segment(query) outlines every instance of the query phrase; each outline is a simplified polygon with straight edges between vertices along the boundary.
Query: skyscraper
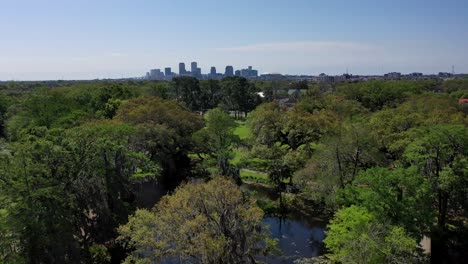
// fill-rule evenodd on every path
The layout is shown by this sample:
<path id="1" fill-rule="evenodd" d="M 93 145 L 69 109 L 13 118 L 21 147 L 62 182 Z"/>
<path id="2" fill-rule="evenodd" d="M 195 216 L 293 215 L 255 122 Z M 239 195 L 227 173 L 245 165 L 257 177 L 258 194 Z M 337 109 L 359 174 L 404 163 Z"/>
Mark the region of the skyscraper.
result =
<path id="1" fill-rule="evenodd" d="M 179 62 L 179 75 L 181 75 L 186 74 L 185 63 L 181 62 L 180 64 Z"/>
<path id="2" fill-rule="evenodd" d="M 252 66 L 248 66 L 248 68 L 246 69 L 241 69 L 240 72 L 240 76 L 247 78 L 253 77 L 257 77 L 258 75 L 258 71 L 253 69 Z"/>
<path id="3" fill-rule="evenodd" d="M 233 76 L 234 74 L 233 66 L 226 66 L 225 71 L 225 76 Z"/>
<path id="4" fill-rule="evenodd" d="M 191 70 L 192 74 L 195 74 L 197 71 L 197 62 L 191 62 Z"/>
<path id="5" fill-rule="evenodd" d="M 164 73 L 159 69 L 154 69 L 150 70 L 150 79 L 153 80 L 162 80 L 164 77 Z"/>
<path id="6" fill-rule="evenodd" d="M 217 74 L 216 69 L 216 67 L 211 67 L 210 72 L 211 75 L 216 75 Z"/>
<path id="7" fill-rule="evenodd" d="M 172 68 L 168 67 L 166 68 L 165 69 L 165 75 L 168 76 L 172 75 L 171 69 Z"/>

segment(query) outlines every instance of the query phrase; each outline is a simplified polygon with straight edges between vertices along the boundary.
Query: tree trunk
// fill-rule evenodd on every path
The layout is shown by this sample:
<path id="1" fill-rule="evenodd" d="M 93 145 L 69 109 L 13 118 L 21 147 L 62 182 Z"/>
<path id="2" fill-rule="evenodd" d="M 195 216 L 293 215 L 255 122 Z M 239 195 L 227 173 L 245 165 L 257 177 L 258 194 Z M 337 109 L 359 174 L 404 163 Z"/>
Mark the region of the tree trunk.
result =
<path id="1" fill-rule="evenodd" d="M 438 195 L 439 199 L 439 203 L 438 222 L 438 226 L 443 230 L 445 230 L 446 222 L 447 211 L 448 203 L 448 196 L 445 192 L 439 191 Z"/>

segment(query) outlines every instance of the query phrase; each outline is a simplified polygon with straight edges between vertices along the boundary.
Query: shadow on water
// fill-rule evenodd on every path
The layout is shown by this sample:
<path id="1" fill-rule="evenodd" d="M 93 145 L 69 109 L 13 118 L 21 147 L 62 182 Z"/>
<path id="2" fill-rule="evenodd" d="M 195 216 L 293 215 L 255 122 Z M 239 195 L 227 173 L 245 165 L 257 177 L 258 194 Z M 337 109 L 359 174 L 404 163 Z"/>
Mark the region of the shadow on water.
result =
<path id="1" fill-rule="evenodd" d="M 281 255 L 258 259 L 267 263 L 291 263 L 300 258 L 309 258 L 319 256 L 323 253 L 323 240 L 325 236 L 324 232 L 325 228 L 325 223 L 311 219 L 297 218 L 289 215 L 285 218 L 277 217 L 266 217 L 263 222 L 268 225 L 273 238 L 279 239 L 279 243 L 278 245 L 282 253 Z"/>
<path id="2" fill-rule="evenodd" d="M 310 258 L 322 255 L 324 251 L 323 241 L 325 237 L 325 232 L 326 222 L 322 220 L 298 211 L 293 211 L 283 217 L 277 216 L 268 216 L 264 218 L 264 223 L 269 226 L 272 238 L 277 238 L 279 242 L 278 246 L 282 253 L 280 256 L 261 257 L 257 260 L 267 263 L 278 264 L 289 264 L 300 258 Z M 275 200 L 279 197 L 270 187 L 262 185 L 252 184 L 244 184 L 242 187 L 243 190 L 252 192 L 254 197 L 258 199 L 266 199 Z"/>
<path id="3" fill-rule="evenodd" d="M 258 257 L 258 260 L 265 263 L 278 264 L 292 264 L 296 260 L 302 258 L 310 258 L 322 255 L 324 251 L 323 241 L 325 236 L 326 221 L 317 217 L 307 215 L 299 211 L 293 211 L 285 216 L 266 216 L 263 221 L 269 228 L 272 238 L 277 238 L 279 241 L 278 245 L 282 255 L 266 257 Z M 468 234 L 468 230 L 463 230 L 463 235 L 457 234 L 451 234 L 451 238 L 456 237 L 450 246 L 446 246 L 448 238 L 444 238 L 439 241 L 435 239 L 432 242 L 433 256 L 432 263 L 464 263 L 460 260 L 466 259 L 466 251 L 462 250 L 467 243 L 466 234 Z M 171 190 L 157 181 L 134 183 L 132 187 L 136 195 L 137 207 L 150 209 L 165 195 Z M 257 199 L 265 199 L 273 201 L 279 198 L 278 194 L 270 187 L 262 184 L 252 184 L 244 183 L 241 187 L 243 191 L 248 192 Z M 183 263 L 175 259 L 167 259 L 162 263 L 167 264 Z"/>
<path id="4" fill-rule="evenodd" d="M 292 212 L 283 217 L 277 216 L 266 216 L 263 221 L 269 228 L 272 237 L 279 240 L 279 248 L 283 254 L 277 256 L 263 257 L 259 257 L 258 260 L 265 263 L 278 264 L 290 264 L 300 258 L 311 258 L 323 254 L 323 240 L 325 236 L 324 232 L 326 224 L 323 220 L 306 215 L 300 212 Z M 133 184 L 136 195 L 137 206 L 141 208 L 152 208 L 162 197 L 170 191 L 165 186 L 155 181 L 150 181 Z M 275 200 L 279 197 L 270 187 L 262 185 L 254 185 L 245 184 L 241 187 L 245 191 L 250 191 L 254 193 L 256 198 Z M 181 263 L 174 259 L 165 259 L 164 264 Z"/>
<path id="5" fill-rule="evenodd" d="M 254 198 L 259 199 L 264 199 L 275 200 L 279 198 L 279 197 L 278 193 L 273 190 L 272 187 L 263 184 L 249 183 L 244 182 L 241 186 L 241 189 L 250 193 Z"/>
<path id="6" fill-rule="evenodd" d="M 169 189 L 155 180 L 150 180 L 152 181 L 139 182 L 132 185 L 133 190 L 136 195 L 136 203 L 137 207 L 142 208 L 150 209 L 165 195 L 169 192 Z"/>

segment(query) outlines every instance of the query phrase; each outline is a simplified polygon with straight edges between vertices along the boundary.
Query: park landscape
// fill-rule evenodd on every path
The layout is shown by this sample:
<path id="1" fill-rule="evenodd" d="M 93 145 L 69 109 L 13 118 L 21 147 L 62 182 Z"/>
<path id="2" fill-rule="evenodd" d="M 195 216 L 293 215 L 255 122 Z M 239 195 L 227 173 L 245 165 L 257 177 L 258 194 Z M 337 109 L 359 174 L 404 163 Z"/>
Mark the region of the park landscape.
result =
<path id="1" fill-rule="evenodd" d="M 0 82 L 0 258 L 2 263 L 427 263 L 456 263 L 466 257 L 467 233 L 466 203 L 467 187 L 467 106 L 458 99 L 468 97 L 468 80 L 381 80 L 330 84 L 285 80 L 279 81 L 251 80 L 236 76 L 217 80 L 201 80 L 191 77 L 178 77 L 170 81 L 148 81 L 144 80 Z M 280 98 L 294 97 L 296 104 L 282 105 Z"/>

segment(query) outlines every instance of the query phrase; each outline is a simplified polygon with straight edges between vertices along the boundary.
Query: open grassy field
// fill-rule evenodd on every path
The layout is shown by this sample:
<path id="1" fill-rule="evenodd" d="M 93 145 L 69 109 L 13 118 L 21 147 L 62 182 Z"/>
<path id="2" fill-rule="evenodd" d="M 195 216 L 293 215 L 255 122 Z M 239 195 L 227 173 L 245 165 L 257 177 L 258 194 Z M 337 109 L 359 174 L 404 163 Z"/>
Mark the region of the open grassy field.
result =
<path id="1" fill-rule="evenodd" d="M 234 133 L 234 134 L 239 136 L 242 140 L 249 138 L 251 135 L 250 131 L 245 122 L 246 121 L 236 121 L 236 122 L 238 125 L 235 130 Z"/>
<path id="2" fill-rule="evenodd" d="M 250 137 L 250 131 L 248 127 L 246 125 L 245 121 L 236 121 L 236 122 L 238 125 L 234 131 L 234 134 L 238 136 L 242 140 L 244 140 Z M 241 158 L 244 153 L 242 148 L 237 148 L 235 149 L 234 150 L 234 156 L 232 161 L 232 165 L 233 164 L 237 166 L 239 163 Z"/>
<path id="3" fill-rule="evenodd" d="M 243 169 L 240 170 L 240 175 L 243 180 L 250 180 L 259 183 L 269 183 L 268 175 L 266 173 L 262 173 L 254 171 Z"/>

